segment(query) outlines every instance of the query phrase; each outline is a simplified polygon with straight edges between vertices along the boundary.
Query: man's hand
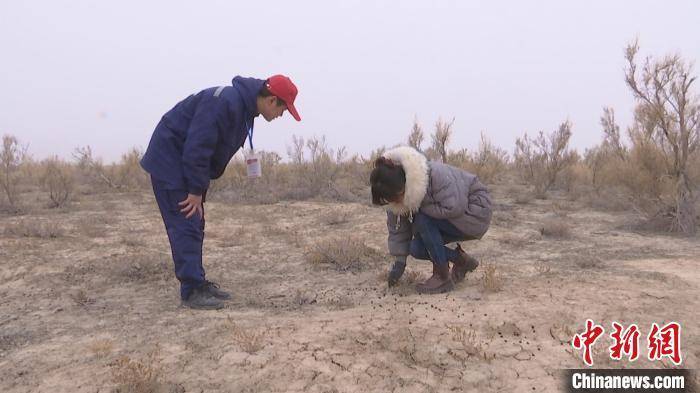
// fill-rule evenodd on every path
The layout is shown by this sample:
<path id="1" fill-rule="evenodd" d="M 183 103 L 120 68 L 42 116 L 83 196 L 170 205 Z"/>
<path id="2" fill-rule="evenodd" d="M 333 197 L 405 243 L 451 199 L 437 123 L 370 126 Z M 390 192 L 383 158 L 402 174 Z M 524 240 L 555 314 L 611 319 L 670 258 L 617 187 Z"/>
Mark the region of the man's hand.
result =
<path id="1" fill-rule="evenodd" d="M 181 212 L 186 215 L 187 220 L 191 217 L 198 211 L 200 218 L 203 216 L 202 197 L 201 195 L 188 194 L 187 199 L 186 199 L 178 204 L 182 207 Z"/>

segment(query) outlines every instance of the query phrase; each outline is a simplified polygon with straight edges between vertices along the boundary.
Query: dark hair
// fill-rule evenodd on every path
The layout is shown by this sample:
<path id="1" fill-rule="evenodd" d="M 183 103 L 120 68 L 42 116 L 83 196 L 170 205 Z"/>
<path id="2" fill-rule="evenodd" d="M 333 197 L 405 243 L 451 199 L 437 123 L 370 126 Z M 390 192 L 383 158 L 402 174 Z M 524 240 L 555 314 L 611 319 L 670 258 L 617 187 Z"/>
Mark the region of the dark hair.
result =
<path id="1" fill-rule="evenodd" d="M 380 157 L 374 161 L 374 168 L 371 173 L 370 178 L 372 201 L 373 205 L 385 205 L 396 200 L 397 198 L 404 190 L 406 179 L 404 170 L 400 164 L 395 163 L 389 159 L 384 157 Z"/>
<path id="2" fill-rule="evenodd" d="M 273 96 L 273 95 L 269 90 L 267 87 L 267 80 L 263 85 L 261 89 L 258 93 L 258 96 L 262 97 L 266 97 Z M 274 96 L 277 100 L 277 103 L 276 101 L 277 106 L 282 106 L 287 104 L 283 101 L 283 100 L 278 97 Z"/>

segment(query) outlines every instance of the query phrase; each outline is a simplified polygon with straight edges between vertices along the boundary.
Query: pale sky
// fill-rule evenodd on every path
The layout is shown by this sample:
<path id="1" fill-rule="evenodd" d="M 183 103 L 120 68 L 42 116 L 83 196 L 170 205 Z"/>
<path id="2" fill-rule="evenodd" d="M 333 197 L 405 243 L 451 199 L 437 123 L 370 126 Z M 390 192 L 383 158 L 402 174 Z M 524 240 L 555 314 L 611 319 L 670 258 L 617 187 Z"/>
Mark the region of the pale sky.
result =
<path id="1" fill-rule="evenodd" d="M 91 145 L 95 154 L 110 162 L 134 145 L 145 149 L 153 129 L 162 115 L 183 97 L 207 87 L 225 85 L 236 75 L 264 78 L 277 73 L 289 75 L 299 88 L 297 107 L 304 121 L 297 123 L 288 115 L 269 124 L 260 117 L 255 123 L 255 148 L 285 153 L 292 136 L 326 135 L 330 147 L 347 146 L 349 151 L 365 154 L 381 145 L 389 146 L 405 141 L 415 116 L 428 132 L 438 118 L 455 118 L 453 148 L 476 146 L 482 129 L 498 145 L 512 152 L 515 138 L 525 132 L 550 131 L 567 118 L 573 122 L 572 146 L 583 149 L 601 140 L 599 121 L 603 106 L 614 106 L 623 129 L 630 122 L 633 99 L 623 80 L 624 46 L 638 36 L 643 55 L 677 53 L 694 62 L 700 57 L 699 1 L 296 1 L 40 1 L 0 0 L 0 134 L 15 134 L 38 160 L 54 153 L 68 158 L 75 147 Z"/>

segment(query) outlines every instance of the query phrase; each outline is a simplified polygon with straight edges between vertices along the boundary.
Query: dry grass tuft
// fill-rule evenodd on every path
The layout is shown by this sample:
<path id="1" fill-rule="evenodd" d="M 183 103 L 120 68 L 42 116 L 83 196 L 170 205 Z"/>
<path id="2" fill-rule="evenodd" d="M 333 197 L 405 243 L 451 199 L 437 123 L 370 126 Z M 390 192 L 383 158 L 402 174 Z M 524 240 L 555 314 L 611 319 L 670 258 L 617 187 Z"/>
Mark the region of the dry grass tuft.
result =
<path id="1" fill-rule="evenodd" d="M 169 263 L 167 262 L 168 258 L 163 254 L 152 252 L 147 252 L 132 252 L 115 256 L 110 259 L 109 263 L 114 269 L 114 274 L 130 281 L 141 282 L 161 281 L 170 279 L 171 269 Z"/>
<path id="2" fill-rule="evenodd" d="M 87 218 L 79 220 L 76 224 L 75 231 L 78 236 L 91 239 L 107 237 L 110 230 L 118 225 L 113 218 L 105 215 L 93 215 Z"/>
<path id="3" fill-rule="evenodd" d="M 538 274 L 543 275 L 548 274 L 551 270 L 551 266 L 541 261 L 536 263 L 535 264 L 535 270 Z"/>
<path id="4" fill-rule="evenodd" d="M 452 326 L 447 328 L 451 330 L 454 340 L 461 344 L 462 348 L 466 351 L 467 356 L 474 356 L 480 353 L 483 349 L 483 347 L 476 338 L 476 332 L 472 329 L 466 329 L 460 326 Z"/>
<path id="5" fill-rule="evenodd" d="M 99 339 L 90 343 L 88 346 L 89 351 L 94 355 L 99 358 L 103 358 L 111 354 L 113 351 L 114 344 L 112 340 L 108 339 Z"/>
<path id="6" fill-rule="evenodd" d="M 385 282 L 388 280 L 389 270 L 390 269 L 386 268 L 381 270 L 380 270 L 377 275 L 377 280 L 380 282 Z"/>
<path id="7" fill-rule="evenodd" d="M 519 235 L 512 233 L 505 233 L 498 242 L 512 246 L 516 248 L 520 248 L 526 245 L 531 243 L 531 239 L 528 237 L 523 235 Z"/>
<path id="8" fill-rule="evenodd" d="M 128 247 L 133 248 L 145 247 L 147 243 L 142 233 L 133 228 L 128 228 L 128 232 L 121 237 L 121 242 Z"/>
<path id="9" fill-rule="evenodd" d="M 313 304 L 317 303 L 316 295 L 314 294 L 313 296 L 308 292 L 297 289 L 292 301 L 292 305 L 301 307 L 301 306 Z"/>
<path id="10" fill-rule="evenodd" d="M 307 261 L 315 265 L 328 265 L 333 267 L 338 271 L 351 271 L 355 272 L 365 270 L 371 266 L 376 265 L 384 256 L 373 248 L 369 247 L 361 240 L 357 238 L 336 236 L 336 237 L 322 241 L 310 247 L 306 254 Z"/>
<path id="11" fill-rule="evenodd" d="M 143 359 L 133 359 L 127 356 L 123 356 L 119 358 L 110 365 L 111 367 L 113 381 L 117 386 L 114 390 L 115 393 L 151 393 L 160 392 L 162 385 L 161 381 L 163 372 L 161 366 L 160 348 L 156 347 L 153 351 L 149 352 Z"/>
<path id="12" fill-rule="evenodd" d="M 75 302 L 76 305 L 82 306 L 84 307 L 94 303 L 95 301 L 96 300 L 88 296 L 86 292 L 82 289 L 79 290 L 74 292 L 70 294 L 71 299 Z"/>
<path id="13" fill-rule="evenodd" d="M 582 269 L 596 269 L 602 267 L 603 263 L 601 259 L 596 256 L 592 255 L 578 255 L 575 259 L 576 266 Z"/>
<path id="14" fill-rule="evenodd" d="M 552 238 L 561 239 L 569 239 L 572 235 L 569 227 L 563 220 L 559 219 L 548 219 L 542 223 L 540 227 L 540 232 L 543 236 Z"/>
<path id="15" fill-rule="evenodd" d="M 406 340 L 399 345 L 399 351 L 407 361 L 411 364 L 417 364 L 418 362 L 416 355 L 417 350 L 416 345 L 416 341 L 412 334 L 411 329 L 406 329 L 410 338 L 410 339 Z"/>
<path id="16" fill-rule="evenodd" d="M 263 236 L 270 238 L 281 237 L 288 235 L 287 231 L 273 223 L 268 223 L 263 225 L 261 229 Z"/>
<path id="17" fill-rule="evenodd" d="M 4 232 L 5 236 L 14 236 L 45 239 L 52 239 L 64 236 L 64 229 L 55 221 L 44 221 L 25 219 L 26 220 L 21 220 L 13 224 L 8 224 L 5 228 Z"/>
<path id="18" fill-rule="evenodd" d="M 412 271 L 405 272 L 404 277 L 404 281 L 405 281 L 407 285 L 414 285 L 427 279 L 420 271 L 410 270 Z"/>
<path id="19" fill-rule="evenodd" d="M 522 193 L 518 195 L 514 198 L 514 202 L 519 205 L 524 205 L 528 204 L 532 202 L 535 196 L 531 193 L 527 192 L 526 193 Z"/>
<path id="20" fill-rule="evenodd" d="M 230 336 L 235 345 L 245 352 L 251 354 L 253 354 L 263 349 L 266 346 L 265 339 L 267 335 L 267 330 L 247 329 L 242 327 L 234 322 L 229 315 L 226 324 L 226 330 L 230 332 Z"/>
<path id="21" fill-rule="evenodd" d="M 490 354 L 485 351 L 483 342 L 477 338 L 476 330 L 470 328 L 466 329 L 461 326 L 448 326 L 448 328 L 452 334 L 452 339 L 458 343 L 459 347 L 464 353 L 463 355 L 453 352 L 451 353 L 463 361 L 469 358 L 475 357 L 479 357 L 487 361 L 492 360 L 495 356 L 495 354 Z"/>
<path id="22" fill-rule="evenodd" d="M 322 216 L 321 221 L 326 225 L 330 226 L 334 226 L 343 224 L 348 223 L 352 215 L 349 211 L 341 211 L 339 212 L 329 212 Z"/>
<path id="23" fill-rule="evenodd" d="M 498 292 L 502 290 L 503 286 L 503 281 L 502 274 L 498 271 L 497 264 L 489 263 L 484 265 L 484 272 L 482 278 L 482 283 L 483 287 L 486 292 Z"/>
<path id="24" fill-rule="evenodd" d="M 350 296 L 339 294 L 335 294 L 328 298 L 324 303 L 335 309 L 340 310 L 352 308 L 355 304 Z"/>

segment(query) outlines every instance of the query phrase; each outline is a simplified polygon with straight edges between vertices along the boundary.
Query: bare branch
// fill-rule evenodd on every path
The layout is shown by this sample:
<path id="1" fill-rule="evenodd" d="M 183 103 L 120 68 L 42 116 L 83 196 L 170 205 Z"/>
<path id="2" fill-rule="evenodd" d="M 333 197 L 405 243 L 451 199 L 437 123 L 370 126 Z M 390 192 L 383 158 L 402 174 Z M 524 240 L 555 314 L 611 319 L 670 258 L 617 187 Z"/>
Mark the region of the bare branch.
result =
<path id="1" fill-rule="evenodd" d="M 414 121 L 411 132 L 408 138 L 408 145 L 411 146 L 420 151 L 421 149 L 421 145 L 424 139 L 424 135 L 422 129 L 422 128 L 418 122 L 417 117 Z"/>

